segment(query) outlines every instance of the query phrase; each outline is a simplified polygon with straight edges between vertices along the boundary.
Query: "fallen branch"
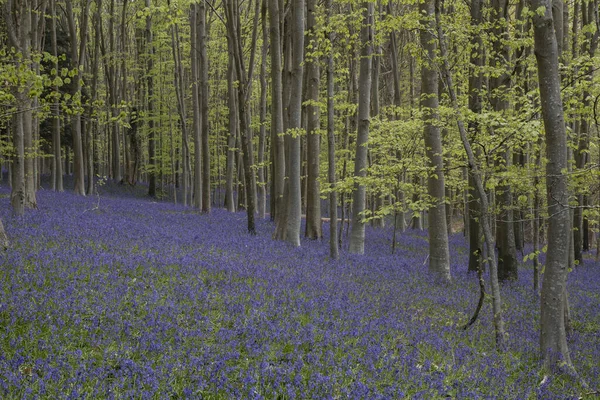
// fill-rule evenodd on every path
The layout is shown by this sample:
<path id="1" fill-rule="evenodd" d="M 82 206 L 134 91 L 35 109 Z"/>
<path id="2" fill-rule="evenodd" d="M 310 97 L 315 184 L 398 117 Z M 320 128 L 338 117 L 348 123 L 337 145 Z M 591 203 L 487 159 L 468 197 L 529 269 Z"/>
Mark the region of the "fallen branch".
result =
<path id="1" fill-rule="evenodd" d="M 467 324 L 463 326 L 463 330 L 467 330 L 469 327 L 475 323 L 477 319 L 483 304 L 485 296 L 485 282 L 483 278 L 483 270 L 481 260 L 478 264 L 477 272 L 478 276 L 480 291 L 480 295 L 478 303 L 475 311 L 473 315 Z M 478 256 L 481 254 L 479 249 L 476 251 Z"/>

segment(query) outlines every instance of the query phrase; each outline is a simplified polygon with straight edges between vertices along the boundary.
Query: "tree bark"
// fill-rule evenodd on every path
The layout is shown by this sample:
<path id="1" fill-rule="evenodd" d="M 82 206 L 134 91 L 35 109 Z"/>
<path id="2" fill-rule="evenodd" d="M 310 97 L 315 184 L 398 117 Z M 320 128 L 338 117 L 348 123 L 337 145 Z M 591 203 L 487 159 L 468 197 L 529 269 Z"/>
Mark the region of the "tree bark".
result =
<path id="1" fill-rule="evenodd" d="M 152 28 L 152 18 L 150 14 L 146 16 L 146 23 L 145 30 L 147 58 L 146 64 L 147 102 L 148 126 L 148 174 L 149 184 L 148 195 L 151 197 L 156 197 L 156 169 L 155 150 L 156 146 L 155 141 L 154 106 L 155 102 L 154 97 L 154 81 L 152 73 L 154 62 L 154 50 Z M 145 0 L 145 4 L 147 8 L 151 8 L 151 0 Z"/>
<path id="2" fill-rule="evenodd" d="M 280 27 L 281 23 L 279 0 L 267 0 L 269 5 L 270 37 L 271 71 L 271 147 L 273 163 L 271 177 L 272 175 L 273 188 L 271 194 L 271 218 L 279 225 L 282 216 L 285 170 L 285 160 L 283 116 L 282 68 L 281 37 Z"/>
<path id="3" fill-rule="evenodd" d="M 72 68 L 78 70 L 78 74 L 74 78 L 73 92 L 74 106 L 77 108 L 72 117 L 72 127 L 74 159 L 74 192 L 85 197 L 85 176 L 81 124 L 82 105 L 76 103 L 82 101 L 82 95 L 81 91 L 83 76 L 83 67 L 85 62 L 87 42 L 87 26 L 90 0 L 84 0 L 81 12 L 80 19 L 79 35 L 77 33 L 71 2 L 66 2 L 66 10 L 71 41 L 71 58 Z M 76 39 L 79 37 L 79 43 Z"/>
<path id="4" fill-rule="evenodd" d="M 181 129 L 182 143 L 182 180 L 182 194 L 184 207 L 188 205 L 188 157 L 188 131 L 186 107 L 184 99 L 185 88 L 183 76 L 184 75 L 179 44 L 178 24 L 176 23 L 171 26 L 171 44 L 174 63 L 174 80 L 175 92 L 177 100 L 177 108 L 179 116 L 179 121 Z"/>
<path id="5" fill-rule="evenodd" d="M 198 3 L 198 32 L 199 60 L 199 71 L 201 127 L 202 159 L 202 213 L 210 213 L 211 209 L 211 165 L 209 141 L 209 81 L 208 77 L 209 65 L 207 54 L 207 35 L 208 29 L 206 19 L 207 12 L 204 0 Z"/>
<path id="6" fill-rule="evenodd" d="M 372 58 L 374 33 L 373 29 L 374 17 L 373 3 L 363 3 L 363 20 L 360 33 L 361 43 L 361 52 L 358 91 L 358 126 L 354 174 L 355 178 L 352 211 L 352 224 L 349 245 L 349 253 L 364 254 L 365 229 L 364 218 L 366 195 L 366 188 L 365 183 L 361 181 L 366 175 L 368 149 L 367 144 L 369 135 L 370 117 L 370 105 L 372 78 Z"/>
<path id="7" fill-rule="evenodd" d="M 246 191 L 246 203 L 248 231 L 251 235 L 256 233 L 255 221 L 256 203 L 256 180 L 254 172 L 254 162 L 252 142 L 252 132 L 249 125 L 250 118 L 248 109 L 249 95 L 251 92 L 252 76 L 256 46 L 256 41 L 259 7 L 256 7 L 252 38 L 252 43 L 249 61 L 249 68 L 247 76 L 243 56 L 242 43 L 239 33 L 239 5 L 237 0 L 228 0 L 226 4 L 227 22 L 228 33 L 231 38 L 233 54 L 233 59 L 238 80 L 238 107 L 240 131 L 245 185 Z"/>
<path id="8" fill-rule="evenodd" d="M 510 77 L 506 66 L 510 58 L 510 50 L 508 46 L 508 0 L 492 0 L 493 25 L 492 29 L 493 41 L 493 56 L 491 60 L 493 67 L 504 69 L 497 77 L 490 78 L 491 103 L 495 111 L 500 114 L 500 118 L 504 118 L 509 108 L 508 91 L 511 84 Z M 496 198 L 500 201 L 500 212 L 497 225 L 498 270 L 499 280 L 516 279 L 518 272 L 518 263 L 516 251 L 512 205 L 513 200 L 512 189 L 507 181 L 497 188 Z M 510 149 L 506 148 L 503 154 L 503 160 L 499 168 L 508 169 L 512 163 L 512 155 Z"/>
<path id="9" fill-rule="evenodd" d="M 546 168 L 547 178 L 546 182 L 548 207 L 548 248 L 545 271 L 543 278 L 541 296 L 541 318 L 540 351 L 545 367 L 551 371 L 556 371 L 562 363 L 572 369 L 572 364 L 567 343 L 564 317 L 566 284 L 568 269 L 567 262 L 569 242 L 569 218 L 567 178 L 564 173 L 567 168 L 567 144 L 558 63 L 558 47 L 554 30 L 551 4 L 549 0 L 531 0 L 532 10 L 544 10 L 544 14 L 535 13 L 533 17 L 535 52 L 538 70 L 542 114 L 546 138 L 546 156 L 548 160 Z"/>
<path id="10" fill-rule="evenodd" d="M 428 210 L 429 221 L 428 226 L 429 244 L 429 270 L 435 274 L 443 282 L 451 281 L 449 251 L 444 199 L 445 193 L 441 139 L 439 125 L 438 75 L 434 64 L 437 48 L 434 34 L 436 27 L 434 18 L 435 12 L 435 0 L 427 0 L 419 5 L 419 9 L 421 17 L 420 41 L 425 54 L 421 71 L 421 106 L 423 110 L 424 128 L 424 139 L 429 166 L 432 170 L 428 177 L 428 193 L 434 203 Z"/>
<path id="11" fill-rule="evenodd" d="M 53 118 L 52 133 L 53 160 L 52 169 L 52 186 L 53 190 L 60 192 L 64 191 L 61 146 L 61 129 L 60 108 L 60 104 L 57 100 L 52 109 Z M 56 59 L 55 65 L 56 71 L 59 71 L 58 60 L 57 34 L 56 23 L 56 0 L 52 0 L 50 5 L 51 9 L 51 31 L 52 49 L 53 55 Z M 59 91 L 58 85 L 54 87 L 54 90 L 58 95 Z"/>
<path id="12" fill-rule="evenodd" d="M 339 258 L 339 243 L 337 227 L 338 219 L 337 205 L 338 201 L 337 190 L 335 150 L 335 126 L 334 103 L 334 56 L 332 47 L 327 58 L 327 126 L 328 148 L 328 179 L 331 191 L 329 198 L 330 230 L 329 246 L 331 259 L 336 260 Z M 327 0 L 326 5 L 326 26 L 329 26 L 330 15 L 332 11 L 332 0 Z M 334 34 L 331 30 L 328 34 L 328 40 L 332 45 L 334 38 Z"/>
<path id="13" fill-rule="evenodd" d="M 288 197 L 285 240 L 296 246 L 300 246 L 301 210 L 301 154 L 300 149 L 301 139 L 300 135 L 301 131 L 303 69 L 304 43 L 304 0 L 292 0 L 291 7 L 291 32 L 292 44 L 290 88 L 289 115 L 289 128 L 286 134 L 289 135 L 289 150 Z"/>
<path id="14" fill-rule="evenodd" d="M 202 161 L 201 120 L 200 105 L 201 101 L 200 97 L 199 78 L 200 71 L 199 66 L 199 54 L 198 39 L 200 35 L 198 32 L 199 28 L 198 20 L 199 16 L 199 3 L 190 3 L 190 30 L 191 46 L 190 50 L 192 85 L 193 124 L 192 126 L 194 145 L 194 169 L 193 192 L 193 204 L 194 208 L 201 209 L 203 205 L 202 202 Z"/>
<path id="15" fill-rule="evenodd" d="M 257 187 L 257 206 L 259 218 L 264 219 L 266 214 L 266 186 L 267 184 L 265 174 L 266 169 L 264 165 L 265 158 L 266 136 L 267 95 L 267 54 L 269 43 L 269 33 L 267 29 L 267 0 L 261 0 L 261 18 L 262 40 L 261 58 L 260 81 L 260 101 L 259 110 L 260 124 L 258 150 L 258 163 L 257 176 L 258 180 Z"/>
<path id="16" fill-rule="evenodd" d="M 227 137 L 226 172 L 225 208 L 230 212 L 235 212 L 234 187 L 235 159 L 237 154 L 235 149 L 236 145 L 236 138 L 239 127 L 237 108 L 236 106 L 237 102 L 236 92 L 234 88 L 234 82 L 236 77 L 233 56 L 232 40 L 228 37 L 229 56 L 228 75 L 228 96 L 229 118 L 229 131 Z"/>
<path id="17" fill-rule="evenodd" d="M 306 225 L 305 236 L 310 239 L 318 239 L 322 237 L 321 218 L 321 206 L 319 177 L 320 171 L 320 121 L 319 92 L 320 78 L 319 57 L 311 53 L 311 49 L 317 50 L 319 46 L 317 35 L 316 11 L 317 4 L 316 0 L 307 0 L 307 41 L 306 46 L 307 58 L 306 62 L 307 90 L 307 99 L 308 103 L 306 107 L 307 119 L 307 135 L 306 139 L 307 151 L 307 175 L 306 206 Z"/>

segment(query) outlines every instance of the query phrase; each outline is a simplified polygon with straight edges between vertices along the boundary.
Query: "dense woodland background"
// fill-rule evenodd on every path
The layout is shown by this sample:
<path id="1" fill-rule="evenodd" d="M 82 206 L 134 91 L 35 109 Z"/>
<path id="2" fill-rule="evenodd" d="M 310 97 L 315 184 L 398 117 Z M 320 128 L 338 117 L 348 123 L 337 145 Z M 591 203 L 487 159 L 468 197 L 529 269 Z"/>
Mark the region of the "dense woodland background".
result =
<path id="1" fill-rule="evenodd" d="M 377 228 L 392 223 L 395 231 L 428 228 L 429 269 L 439 282 L 452 281 L 448 235 L 461 230 L 469 239 L 468 270 L 482 274 L 484 260 L 489 267 L 496 342 L 501 349 L 505 340 L 500 282 L 517 279 L 523 258 L 534 260 L 533 292 L 541 292 L 541 354 L 548 367 L 571 363 L 566 342 L 569 319 L 566 280 L 568 269 L 581 267 L 598 231 L 599 177 L 598 85 L 596 81 L 599 16 L 597 1 L 390 1 L 375 2 L 294 0 L 202 1 L 120 0 L 8 0 L 2 1 L 0 117 L 2 156 L 16 216 L 37 205 L 37 192 L 43 175 L 51 175 L 51 188 L 64 191 L 63 175 L 74 175 L 73 191 L 80 196 L 94 195 L 107 179 L 125 185 L 147 184 L 149 197 L 165 197 L 210 214 L 213 207 L 247 211 L 247 231 L 256 233 L 256 219 L 269 218 L 275 222 L 274 238 L 299 246 L 301 234 L 314 240 L 323 237 L 322 224 L 330 224 L 330 257 L 338 258 L 340 245 L 351 253 L 364 254 L 365 223 Z M 548 250 L 545 268 L 537 259 Z"/>

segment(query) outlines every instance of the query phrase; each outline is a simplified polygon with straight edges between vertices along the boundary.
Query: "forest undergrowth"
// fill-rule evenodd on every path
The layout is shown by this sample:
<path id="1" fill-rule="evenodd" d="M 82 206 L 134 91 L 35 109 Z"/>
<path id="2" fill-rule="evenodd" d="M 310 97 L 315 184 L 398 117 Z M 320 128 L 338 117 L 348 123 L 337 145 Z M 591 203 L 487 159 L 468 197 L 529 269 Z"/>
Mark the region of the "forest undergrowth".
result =
<path id="1" fill-rule="evenodd" d="M 585 263 L 569 273 L 569 293 L 573 329 L 568 340 L 575 368 L 588 387 L 567 375 L 546 379 L 539 365 L 539 300 L 533 292 L 533 268 L 526 263 L 519 271 L 519 280 L 502 286 L 508 347 L 501 353 L 495 350 L 489 296 L 477 322 L 466 331 L 462 329 L 477 304 L 479 290 L 476 276 L 467 274 L 467 243 L 460 232 L 450 238 L 453 284 L 438 287 L 427 274 L 427 232 L 410 230 L 400 235 L 395 253 L 391 253 L 392 228 L 368 229 L 364 257 L 342 253 L 339 261 L 328 260 L 328 224 L 324 223 L 324 240 L 303 242 L 299 249 L 271 239 L 274 226 L 267 220 L 257 222 L 257 236 L 247 235 L 245 214 L 216 209 L 208 216 L 182 206 L 150 200 L 139 191 L 110 184 L 100 188 L 101 196 L 84 197 L 42 190 L 38 194 L 38 207 L 19 219 L 11 215 L 8 188 L 0 187 L 0 215 L 12 244 L 0 257 L 0 397 L 7 399 L 327 399 L 420 399 L 453 398 L 543 399 L 592 398 L 600 383 L 600 266 L 588 253 Z"/>

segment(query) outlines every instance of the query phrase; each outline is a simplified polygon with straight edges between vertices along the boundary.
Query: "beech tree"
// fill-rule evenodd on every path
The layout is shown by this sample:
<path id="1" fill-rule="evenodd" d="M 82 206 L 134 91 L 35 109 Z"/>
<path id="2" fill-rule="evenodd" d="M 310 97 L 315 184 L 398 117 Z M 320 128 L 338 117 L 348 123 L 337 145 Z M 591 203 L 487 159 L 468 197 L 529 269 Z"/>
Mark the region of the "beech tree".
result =
<path id="1" fill-rule="evenodd" d="M 429 238 L 429 269 L 436 274 L 444 281 L 451 281 L 448 241 L 444 200 L 445 193 L 442 154 L 442 146 L 438 121 L 438 75 L 436 70 L 435 61 L 437 47 L 434 34 L 435 30 L 435 0 L 427 0 L 419 5 L 421 21 L 420 38 L 421 45 L 425 53 L 421 70 L 421 104 L 424 122 L 424 138 L 427 157 L 432 170 L 428 175 L 428 193 L 433 203 L 428 210 L 429 222 L 428 226 Z"/>
<path id="2" fill-rule="evenodd" d="M 317 26 L 316 22 L 317 4 L 316 0 L 307 0 L 307 25 L 306 58 L 307 98 L 308 104 L 306 105 L 307 121 L 306 144 L 307 150 L 306 227 L 305 236 L 311 239 L 317 239 L 322 236 L 321 221 L 321 206 L 319 177 L 320 171 L 320 113 L 319 100 L 320 70 L 319 66 L 320 60 L 317 56 L 318 51 L 310 51 L 318 49 Z"/>
<path id="3" fill-rule="evenodd" d="M 370 116 L 370 110 L 373 40 L 373 26 L 374 22 L 373 15 L 374 6 L 370 1 L 363 3 L 363 21 L 360 32 L 361 46 L 361 52 L 358 95 L 358 127 L 354 173 L 355 178 L 352 211 L 352 224 L 349 247 L 350 253 L 363 254 L 364 250 L 365 235 L 364 216 L 366 196 L 366 190 L 365 183 L 361 181 L 366 175 Z"/>
<path id="4" fill-rule="evenodd" d="M 542 114 L 546 140 L 546 156 L 548 160 L 546 167 L 546 181 L 548 212 L 548 249 L 541 291 L 540 348 L 541 356 L 545 366 L 550 370 L 557 370 L 562 362 L 572 369 L 572 364 L 567 343 L 565 321 L 564 317 L 566 281 L 568 270 L 569 233 L 570 219 L 566 170 L 567 166 L 567 146 L 563 104 L 561 96 L 557 40 L 554 31 L 554 21 L 552 15 L 552 3 L 548 0 L 531 0 L 532 10 L 538 10 L 533 16 L 534 36 Z"/>

